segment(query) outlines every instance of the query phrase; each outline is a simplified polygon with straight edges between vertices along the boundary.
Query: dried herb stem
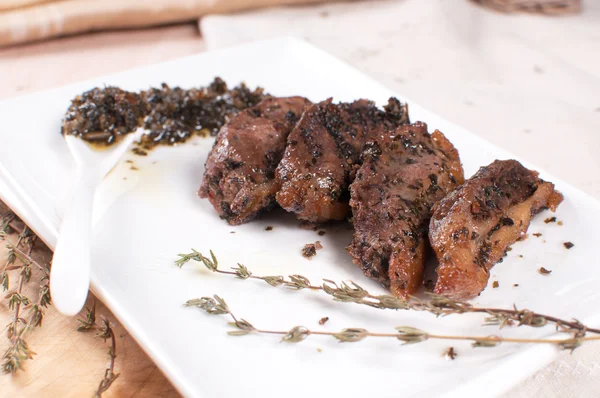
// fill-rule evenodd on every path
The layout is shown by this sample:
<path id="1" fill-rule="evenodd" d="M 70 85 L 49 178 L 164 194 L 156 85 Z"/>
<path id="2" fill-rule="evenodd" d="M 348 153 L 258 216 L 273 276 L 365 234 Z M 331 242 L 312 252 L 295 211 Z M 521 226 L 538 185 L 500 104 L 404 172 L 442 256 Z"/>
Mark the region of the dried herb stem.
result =
<path id="1" fill-rule="evenodd" d="M 31 256 L 32 247 L 27 254 L 26 254 L 17 247 L 13 247 L 15 254 L 20 261 L 29 263 L 30 265 L 34 265 L 45 274 L 49 276 L 50 271 L 48 267 L 44 267 Z"/>
<path id="2" fill-rule="evenodd" d="M 42 325 L 44 310 L 51 302 L 48 283 L 49 268 L 41 266 L 32 256 L 37 237 L 27 226 L 19 226 L 20 222 L 13 213 L 3 214 L 0 223 L 0 239 L 5 240 L 8 251 L 6 261 L 0 275 L 0 285 L 4 291 L 10 290 L 10 272 L 18 275 L 16 289 L 7 294 L 8 304 L 9 309 L 14 311 L 12 320 L 7 327 L 7 333 L 10 344 L 3 356 L 3 372 L 8 373 L 13 373 L 21 369 L 24 361 L 32 358 L 35 354 L 29 347 L 25 339 L 26 334 L 33 329 Z M 30 282 L 33 275 L 32 264 L 44 271 L 37 300 L 34 302 L 23 293 L 26 284 Z M 14 233 L 18 233 L 16 240 L 12 242 L 9 236 Z M 25 309 L 29 309 L 29 314 L 26 320 L 23 314 Z"/>
<path id="3" fill-rule="evenodd" d="M 572 339 L 539 339 L 517 338 L 512 338 L 496 336 L 471 336 L 449 335 L 439 335 L 424 332 L 425 339 L 439 340 L 468 341 L 494 343 L 520 343 L 527 344 L 531 343 L 536 344 L 563 344 L 572 341 Z M 365 331 L 365 337 L 399 338 L 399 333 L 381 333 Z M 306 334 L 311 335 L 334 336 L 341 332 L 334 332 L 318 331 L 307 329 Z M 262 334 L 268 334 L 287 335 L 290 331 L 276 331 L 270 330 L 256 329 L 253 331 Z M 579 339 L 579 341 L 596 341 L 600 340 L 600 336 L 589 336 Z M 409 328 L 405 326 L 397 328 Z"/>
<path id="4" fill-rule="evenodd" d="M 219 263 L 214 253 L 210 250 L 210 258 L 193 248 L 189 254 L 179 254 L 179 259 L 174 263 L 180 267 L 190 261 L 200 262 L 211 271 L 222 274 L 232 275 L 240 279 L 255 279 L 262 280 L 274 287 L 282 286 L 298 290 L 307 289 L 323 292 L 331 296 L 335 301 L 355 303 L 381 309 L 407 310 L 424 311 L 440 316 L 469 313 L 481 313 L 489 315 L 485 320 L 486 325 L 497 325 L 501 328 L 514 325 L 521 326 L 542 327 L 548 324 L 554 324 L 559 332 L 573 333 L 582 338 L 587 332 L 600 334 L 600 329 L 588 327 L 577 320 L 568 321 L 557 317 L 538 313 L 525 309 L 520 310 L 515 307 L 511 309 L 488 308 L 474 307 L 469 303 L 448 298 L 443 296 L 427 293 L 428 299 L 424 301 L 413 296 L 407 300 L 389 295 L 373 295 L 353 281 L 337 283 L 328 279 L 323 279 L 322 285 L 313 285 L 307 278 L 300 275 L 290 275 L 287 279 L 282 276 L 256 276 L 245 266 L 239 263 L 229 271 L 219 269 Z"/>
<path id="5" fill-rule="evenodd" d="M 110 326 L 110 323 L 107 319 L 103 318 L 103 325 L 100 330 L 98 337 L 105 339 L 103 340 L 110 339 L 111 342 L 108 353 L 110 359 L 109 364 L 106 370 L 105 369 L 104 377 L 101 381 L 95 394 L 95 397 L 100 398 L 104 392 L 106 392 L 117 378 L 121 375 L 114 373 L 115 364 L 116 356 L 116 340 L 114 332 Z"/>
<path id="6" fill-rule="evenodd" d="M 98 398 L 109 389 L 112 384 L 120 375 L 114 372 L 116 359 L 116 340 L 114 332 L 111 327 L 109 321 L 103 317 L 101 326 L 96 325 L 96 302 L 94 298 L 92 306 L 86 308 L 86 313 L 85 317 L 78 319 L 79 325 L 76 330 L 80 332 L 88 332 L 94 330 L 98 331 L 97 332 L 96 336 L 101 338 L 105 341 L 110 338 L 110 344 L 108 353 L 109 357 L 109 364 L 105 370 L 103 379 L 100 382 L 94 396 Z"/>
<path id="7" fill-rule="evenodd" d="M 8 270 L 9 266 L 10 266 L 15 263 L 16 259 L 15 251 L 17 251 L 18 247 L 21 243 L 23 238 L 21 235 L 19 235 L 15 244 L 10 243 L 10 240 L 7 246 L 9 252 L 3 268 L 3 272 L 9 271 Z M 8 240 L 6 236 L 3 236 L 2 239 L 4 239 Z"/>
<path id="8" fill-rule="evenodd" d="M 33 250 L 33 243 L 30 245 L 28 245 L 29 249 L 27 254 L 20 250 L 19 248 L 21 240 L 25 238 L 22 235 L 27 231 L 26 236 L 33 241 L 37 239 L 37 236 L 26 226 L 20 228 L 15 221 L 13 216 L 13 218 L 8 224 L 10 228 L 18 233 L 18 240 L 16 245 L 11 245 L 17 257 L 20 261 L 35 265 L 39 269 L 44 273 L 49 276 L 50 271 L 48 266 L 43 266 L 32 257 L 31 254 Z"/>
<path id="9" fill-rule="evenodd" d="M 25 258 L 20 259 L 22 264 L 21 267 L 21 271 L 19 274 L 19 282 L 17 291 L 20 296 L 23 297 L 22 292 L 24 283 L 26 280 L 29 281 L 31 277 L 30 261 L 31 257 L 31 253 L 33 249 L 33 245 L 35 241 L 35 236 L 30 242 L 28 247 L 28 251 L 26 255 L 23 254 Z M 29 305 L 29 300 L 22 299 L 17 301 L 15 305 L 14 323 L 15 328 L 21 318 L 20 317 L 21 304 Z M 28 228 L 25 228 L 19 236 L 17 244 L 13 249 L 17 250 L 20 243 L 24 240 L 28 238 L 29 232 Z"/>
<path id="10" fill-rule="evenodd" d="M 270 285 L 275 287 L 282 286 L 298 290 L 304 289 L 317 290 L 324 289 L 320 286 L 311 285 L 305 277 L 298 275 L 290 275 L 287 282 L 283 276 L 255 276 L 243 265 L 238 262 L 237 267 L 230 268 L 234 271 L 226 271 L 218 268 L 218 261 L 212 250 L 210 252 L 211 258 L 206 257 L 193 248 L 190 254 L 179 254 L 180 258 L 174 263 L 180 268 L 186 263 L 193 260 L 204 264 L 207 268 L 213 272 L 221 274 L 232 275 L 239 279 L 252 279 L 265 281 Z"/>
<path id="11" fill-rule="evenodd" d="M 22 363 L 24 360 L 31 359 L 35 353 L 29 349 L 27 342 L 24 339 L 24 335 L 31 329 L 29 321 L 21 317 L 21 310 L 22 306 L 28 307 L 31 303 L 31 300 L 23 294 L 23 285 L 31 279 L 31 254 L 35 240 L 35 236 L 28 228 L 24 228 L 18 236 L 15 244 L 7 243 L 8 255 L 1 276 L 3 290 L 9 290 L 9 284 L 8 271 L 19 271 L 19 278 L 16 290 L 7 295 L 9 308 L 14 311 L 13 321 L 7 325 L 7 333 L 10 344 L 3 356 L 3 371 L 6 373 L 12 373 L 22 369 Z M 9 227 L 15 216 L 9 216 L 10 221 L 6 222 L 4 218 L 1 229 L 1 238 L 8 241 Z M 27 254 L 19 250 L 20 255 L 14 254 L 18 247 L 25 244 L 28 248 Z M 21 264 L 16 264 L 18 259 Z M 19 324 L 24 325 L 19 329 Z"/>
<path id="12" fill-rule="evenodd" d="M 199 308 L 212 315 L 229 315 L 233 321 L 228 324 L 236 329 L 227 333 L 232 336 L 241 336 L 254 333 L 281 335 L 284 342 L 294 343 L 299 342 L 311 335 L 330 336 L 341 342 L 358 342 L 367 337 L 386 338 L 395 338 L 407 344 L 412 344 L 432 340 L 471 341 L 474 347 L 494 347 L 501 343 L 534 344 L 551 344 L 562 349 L 573 350 L 585 342 L 594 341 L 600 341 L 600 336 L 582 337 L 575 336 L 567 339 L 541 339 L 515 338 L 496 336 L 468 336 L 432 334 L 410 326 L 398 326 L 395 333 L 372 332 L 361 328 L 346 328 L 338 332 L 320 331 L 312 330 L 302 326 L 296 326 L 289 330 L 267 330 L 254 327 L 250 322 L 235 316 L 222 297 L 215 295 L 211 297 L 203 297 L 199 299 L 188 300 L 185 305 Z"/>

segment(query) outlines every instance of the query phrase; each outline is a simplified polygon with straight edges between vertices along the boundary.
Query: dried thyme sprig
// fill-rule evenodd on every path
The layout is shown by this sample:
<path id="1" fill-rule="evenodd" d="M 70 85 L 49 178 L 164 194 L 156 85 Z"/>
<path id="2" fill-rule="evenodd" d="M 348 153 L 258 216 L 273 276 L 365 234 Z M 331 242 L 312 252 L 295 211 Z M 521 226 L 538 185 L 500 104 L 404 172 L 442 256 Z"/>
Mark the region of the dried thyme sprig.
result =
<path id="1" fill-rule="evenodd" d="M 102 396 L 103 393 L 107 391 L 120 374 L 114 372 L 116 356 L 116 338 L 108 320 L 102 316 L 102 325 L 99 327 L 96 323 L 96 304 L 95 298 L 91 307 L 86 307 L 86 315 L 82 318 L 78 319 L 79 325 L 76 330 L 80 332 L 87 332 L 95 329 L 97 332 L 96 336 L 102 338 L 105 342 L 108 338 L 111 341 L 108 353 L 109 355 L 109 364 L 105 371 L 104 376 L 99 385 L 94 396 L 98 398 Z"/>
<path id="2" fill-rule="evenodd" d="M 2 366 L 5 373 L 13 373 L 22 369 L 23 362 L 34 357 L 35 353 L 30 348 L 24 336 L 34 328 L 42 325 L 45 309 L 51 302 L 48 284 L 49 268 L 41 266 L 32 256 L 33 251 L 37 237 L 27 226 L 20 227 L 16 224 L 20 222 L 12 212 L 3 213 L 0 223 L 0 239 L 5 240 L 8 251 L 6 260 L 0 274 L 0 285 L 4 291 L 10 290 L 10 272 L 18 276 L 16 289 L 6 295 L 9 309 L 14 311 L 13 320 L 7 326 L 7 334 L 10 344 L 3 356 L 3 362 Z M 32 300 L 23 293 L 24 286 L 30 282 L 33 274 L 31 265 L 35 265 L 43 272 L 37 301 Z M 16 242 L 10 242 L 9 235 L 18 232 Z M 30 312 L 26 320 L 23 313 L 26 308 Z"/>
<path id="3" fill-rule="evenodd" d="M 322 286 L 313 286 L 308 279 L 300 275 L 290 275 L 288 281 L 282 276 L 256 276 L 251 273 L 246 266 L 238 263 L 236 267 L 230 268 L 234 271 L 226 271 L 218 268 L 219 266 L 218 261 L 211 249 L 210 254 L 211 258 L 206 257 L 194 249 L 192 249 L 192 252 L 187 254 L 177 254 L 180 258 L 174 262 L 180 268 L 186 263 L 193 260 L 202 263 L 211 271 L 222 274 L 233 275 L 242 280 L 249 279 L 253 279 L 262 280 L 274 287 L 282 286 L 297 290 L 307 289 L 316 290 L 322 290 Z"/>
<path id="4" fill-rule="evenodd" d="M 335 301 L 355 303 L 381 309 L 409 310 L 424 311 L 440 316 L 468 313 L 482 313 L 490 315 L 484 319 L 486 325 L 497 325 L 501 328 L 514 325 L 521 326 L 542 327 L 550 323 L 555 325 L 559 332 L 572 333 L 582 338 L 587 332 L 600 334 L 600 329 L 590 328 L 576 320 L 569 321 L 552 316 L 541 314 L 525 309 L 519 310 L 515 305 L 513 309 L 506 309 L 475 307 L 468 303 L 429 293 L 426 293 L 428 300 L 423 300 L 413 297 L 407 300 L 389 295 L 373 295 L 353 281 L 337 283 L 328 279 L 323 279 L 322 285 L 312 285 L 308 279 L 300 275 L 290 275 L 287 280 L 284 276 L 254 276 L 246 266 L 239 264 L 230 271 L 219 269 L 219 262 L 211 250 L 209 258 L 193 248 L 191 253 L 185 254 L 179 254 L 179 259 L 174 263 L 179 267 L 192 260 L 202 263 L 211 271 L 222 274 L 233 275 L 240 279 L 255 279 L 262 280 L 274 287 L 283 286 L 297 290 L 306 289 L 321 291 L 333 297 Z"/>
<path id="5" fill-rule="evenodd" d="M 236 317 L 224 300 L 215 294 L 213 297 L 204 297 L 187 301 L 184 306 L 199 308 L 212 315 L 229 315 L 234 322 L 227 323 L 237 329 L 227 332 L 232 336 L 241 336 L 254 333 L 261 334 L 274 334 L 282 336 L 281 342 L 297 343 L 302 341 L 311 335 L 331 336 L 341 342 L 358 342 L 368 337 L 394 338 L 401 341 L 405 344 L 415 344 L 430 340 L 472 341 L 472 347 L 494 347 L 502 343 L 537 344 L 551 344 L 561 349 L 573 350 L 585 342 L 592 341 L 600 341 L 600 336 L 582 337 L 576 337 L 565 339 L 541 339 L 513 338 L 497 336 L 469 336 L 432 334 L 410 326 L 403 326 L 395 327 L 396 333 L 379 333 L 360 328 L 345 328 L 338 332 L 318 331 L 312 330 L 303 326 L 296 326 L 288 330 L 268 330 L 257 328 L 246 320 Z"/>
<path id="6" fill-rule="evenodd" d="M 97 336 L 105 340 L 110 339 L 111 341 L 108 353 L 110 358 L 109 365 L 105 371 L 104 376 L 100 383 L 96 392 L 95 397 L 100 398 L 103 393 L 107 391 L 120 374 L 114 372 L 116 356 L 116 340 L 114 332 L 110 326 L 110 323 L 107 319 L 103 318 L 103 323 Z"/>
<path id="7" fill-rule="evenodd" d="M 23 362 L 28 359 L 32 359 L 35 354 L 29 347 L 24 337 L 29 330 L 42 325 L 45 310 L 51 303 L 49 284 L 50 265 L 43 265 L 32 257 L 32 253 L 37 236 L 26 226 L 21 224 L 20 220 L 10 211 L 0 216 L 0 239 L 7 241 L 8 252 L 6 261 L 0 272 L 0 285 L 4 291 L 10 290 L 10 283 L 9 272 L 18 273 L 18 288 L 7 295 L 9 308 L 15 311 L 14 320 L 7 327 L 9 337 L 11 344 L 4 354 L 3 370 L 7 373 L 13 373 L 22 369 Z M 116 341 L 114 333 L 108 321 L 103 318 L 103 325 L 99 327 L 95 324 L 95 301 L 92 310 L 88 309 L 87 319 L 79 326 L 78 330 L 98 329 L 98 337 L 111 340 L 109 351 L 110 362 L 95 394 L 98 398 L 109 388 L 119 375 L 114 372 L 116 353 Z M 32 277 L 32 265 L 42 272 L 39 294 L 37 301 L 33 302 L 22 293 L 23 287 Z M 23 309 L 29 309 L 29 316 L 26 321 L 21 315 Z M 9 236 L 14 233 L 18 233 L 17 239 L 14 243 L 9 240 Z"/>

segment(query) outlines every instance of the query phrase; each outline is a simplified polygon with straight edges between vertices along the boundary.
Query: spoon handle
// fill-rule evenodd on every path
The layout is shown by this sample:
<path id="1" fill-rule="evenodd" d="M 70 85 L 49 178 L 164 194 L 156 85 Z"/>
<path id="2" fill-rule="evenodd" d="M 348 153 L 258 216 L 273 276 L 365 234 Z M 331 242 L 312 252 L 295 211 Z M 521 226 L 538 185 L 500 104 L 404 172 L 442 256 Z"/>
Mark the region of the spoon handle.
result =
<path id="1" fill-rule="evenodd" d="M 69 206 L 65 211 L 52 261 L 50 284 L 50 290 L 53 304 L 61 314 L 72 316 L 77 314 L 85 304 L 88 292 L 90 280 L 90 244 L 92 227 L 91 222 L 92 218 L 93 198 L 97 182 L 94 173 L 81 172 Z"/>

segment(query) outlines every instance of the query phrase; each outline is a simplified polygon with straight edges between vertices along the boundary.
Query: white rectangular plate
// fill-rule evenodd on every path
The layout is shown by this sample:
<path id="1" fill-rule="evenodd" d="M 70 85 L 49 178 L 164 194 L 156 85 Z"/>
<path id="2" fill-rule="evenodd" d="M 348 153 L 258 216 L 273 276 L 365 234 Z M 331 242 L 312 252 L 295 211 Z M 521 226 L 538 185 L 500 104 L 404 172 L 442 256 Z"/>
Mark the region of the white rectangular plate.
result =
<path id="1" fill-rule="evenodd" d="M 131 170 L 125 158 L 105 180 L 96 195 L 92 287 L 185 396 L 245 396 L 249 397 L 364 396 L 386 397 L 478 393 L 497 396 L 550 361 L 557 352 L 554 347 L 505 344 L 493 349 L 472 348 L 467 344 L 433 341 L 406 346 L 393 339 L 368 339 L 356 344 L 339 344 L 332 338 L 313 336 L 298 344 L 280 344 L 277 337 L 265 335 L 233 337 L 227 335 L 226 317 L 209 315 L 182 305 L 187 299 L 217 294 L 225 298 L 235 313 L 262 328 L 285 330 L 300 324 L 313 329 L 336 331 L 346 327 L 363 327 L 372 331 L 393 332 L 393 326 L 413 326 L 437 334 L 551 336 L 553 328 L 516 328 L 499 331 L 494 327 L 482 327 L 483 317 L 467 315 L 436 319 L 427 313 L 385 311 L 330 301 L 320 293 L 273 288 L 259 281 L 243 281 L 212 273 L 192 263 L 181 270 L 172 265 L 178 254 L 194 248 L 206 253 L 212 248 L 225 268 L 241 262 L 257 275 L 302 274 L 317 284 L 321 278 L 355 281 L 372 292 L 385 292 L 375 283 L 365 278 L 344 250 L 352 235 L 345 224 L 327 228 L 325 237 L 299 227 L 294 217 L 281 211 L 240 227 L 232 227 L 220 220 L 208 202 L 195 196 L 212 139 L 197 139 L 183 146 L 158 148 L 147 157 L 126 155 L 140 170 Z M 164 83 L 189 87 L 205 85 L 219 75 L 231 85 L 244 81 L 251 87 L 259 85 L 277 96 L 303 95 L 316 102 L 332 96 L 337 102 L 369 97 L 382 106 L 394 93 L 340 61 L 303 42 L 293 39 L 279 39 L 193 56 L 11 100 L 0 103 L 0 195 L 52 248 L 54 244 L 74 166 L 60 133 L 60 121 L 73 96 L 95 86 L 114 85 L 135 91 Z M 553 182 L 566 196 L 556 215 L 565 225 L 542 222 L 550 213 L 540 213 L 529 229 L 544 234 L 515 244 L 505 261 L 492 269 L 492 281 L 499 281 L 500 288 L 487 288 L 474 304 L 507 307 L 514 305 L 599 325 L 597 315 L 599 276 L 594 236 L 600 221 L 600 204 L 582 192 L 541 171 L 541 177 Z M 459 150 L 467 176 L 496 159 L 512 158 L 510 154 L 408 101 L 411 120 L 428 122 L 430 130 L 441 129 Z M 299 255 L 303 244 L 320 240 L 324 247 L 311 262 Z M 441 354 L 452 344 L 460 356 L 454 361 L 445 361 Z M 576 247 L 566 251 L 561 242 L 573 241 Z M 545 277 L 537 270 L 542 266 L 553 271 Z M 317 321 L 326 315 L 331 319 L 322 327 Z"/>

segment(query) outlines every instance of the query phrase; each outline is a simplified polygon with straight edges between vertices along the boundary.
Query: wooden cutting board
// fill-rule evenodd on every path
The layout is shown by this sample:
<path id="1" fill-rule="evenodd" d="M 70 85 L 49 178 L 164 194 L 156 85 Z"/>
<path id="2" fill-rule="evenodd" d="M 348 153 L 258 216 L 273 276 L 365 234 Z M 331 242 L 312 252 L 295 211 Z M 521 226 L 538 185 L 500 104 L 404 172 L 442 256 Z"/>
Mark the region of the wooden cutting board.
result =
<path id="1" fill-rule="evenodd" d="M 84 333 L 76 331 L 78 324 L 77 317 L 69 318 L 59 313 L 51 306 L 46 312 L 42 326 L 29 333 L 26 338 L 30 348 L 36 353 L 33 360 L 24 361 L 24 370 L 13 375 L 0 373 L 0 397 L 90 397 L 94 395 L 109 363 L 109 342 L 95 336 L 95 332 Z M 179 395 L 162 373 L 104 305 L 90 295 L 87 304 L 90 308 L 96 301 L 96 313 L 97 323 L 103 315 L 109 320 L 116 337 L 116 357 L 115 373 L 121 374 L 102 397 L 175 397 Z M 2 294 L 0 302 L 0 325 L 3 329 L 14 318 L 14 311 L 8 308 L 7 292 Z M 39 281 L 42 275 L 40 271 L 35 270 L 30 282 L 24 290 L 25 295 L 34 300 L 38 297 Z M 48 262 L 51 258 L 51 251 L 39 242 L 33 254 L 37 262 Z M 7 256 L 6 241 L 0 241 L 0 266 L 4 266 Z M 0 349 L 3 354 L 10 344 L 5 332 L 0 335 Z M 0 210 L 3 214 L 7 207 L 0 201 Z M 16 284 L 16 277 L 11 279 L 11 292 Z M 6 238 L 13 243 L 17 240 L 15 235 Z M 79 315 L 85 316 L 85 310 Z"/>

